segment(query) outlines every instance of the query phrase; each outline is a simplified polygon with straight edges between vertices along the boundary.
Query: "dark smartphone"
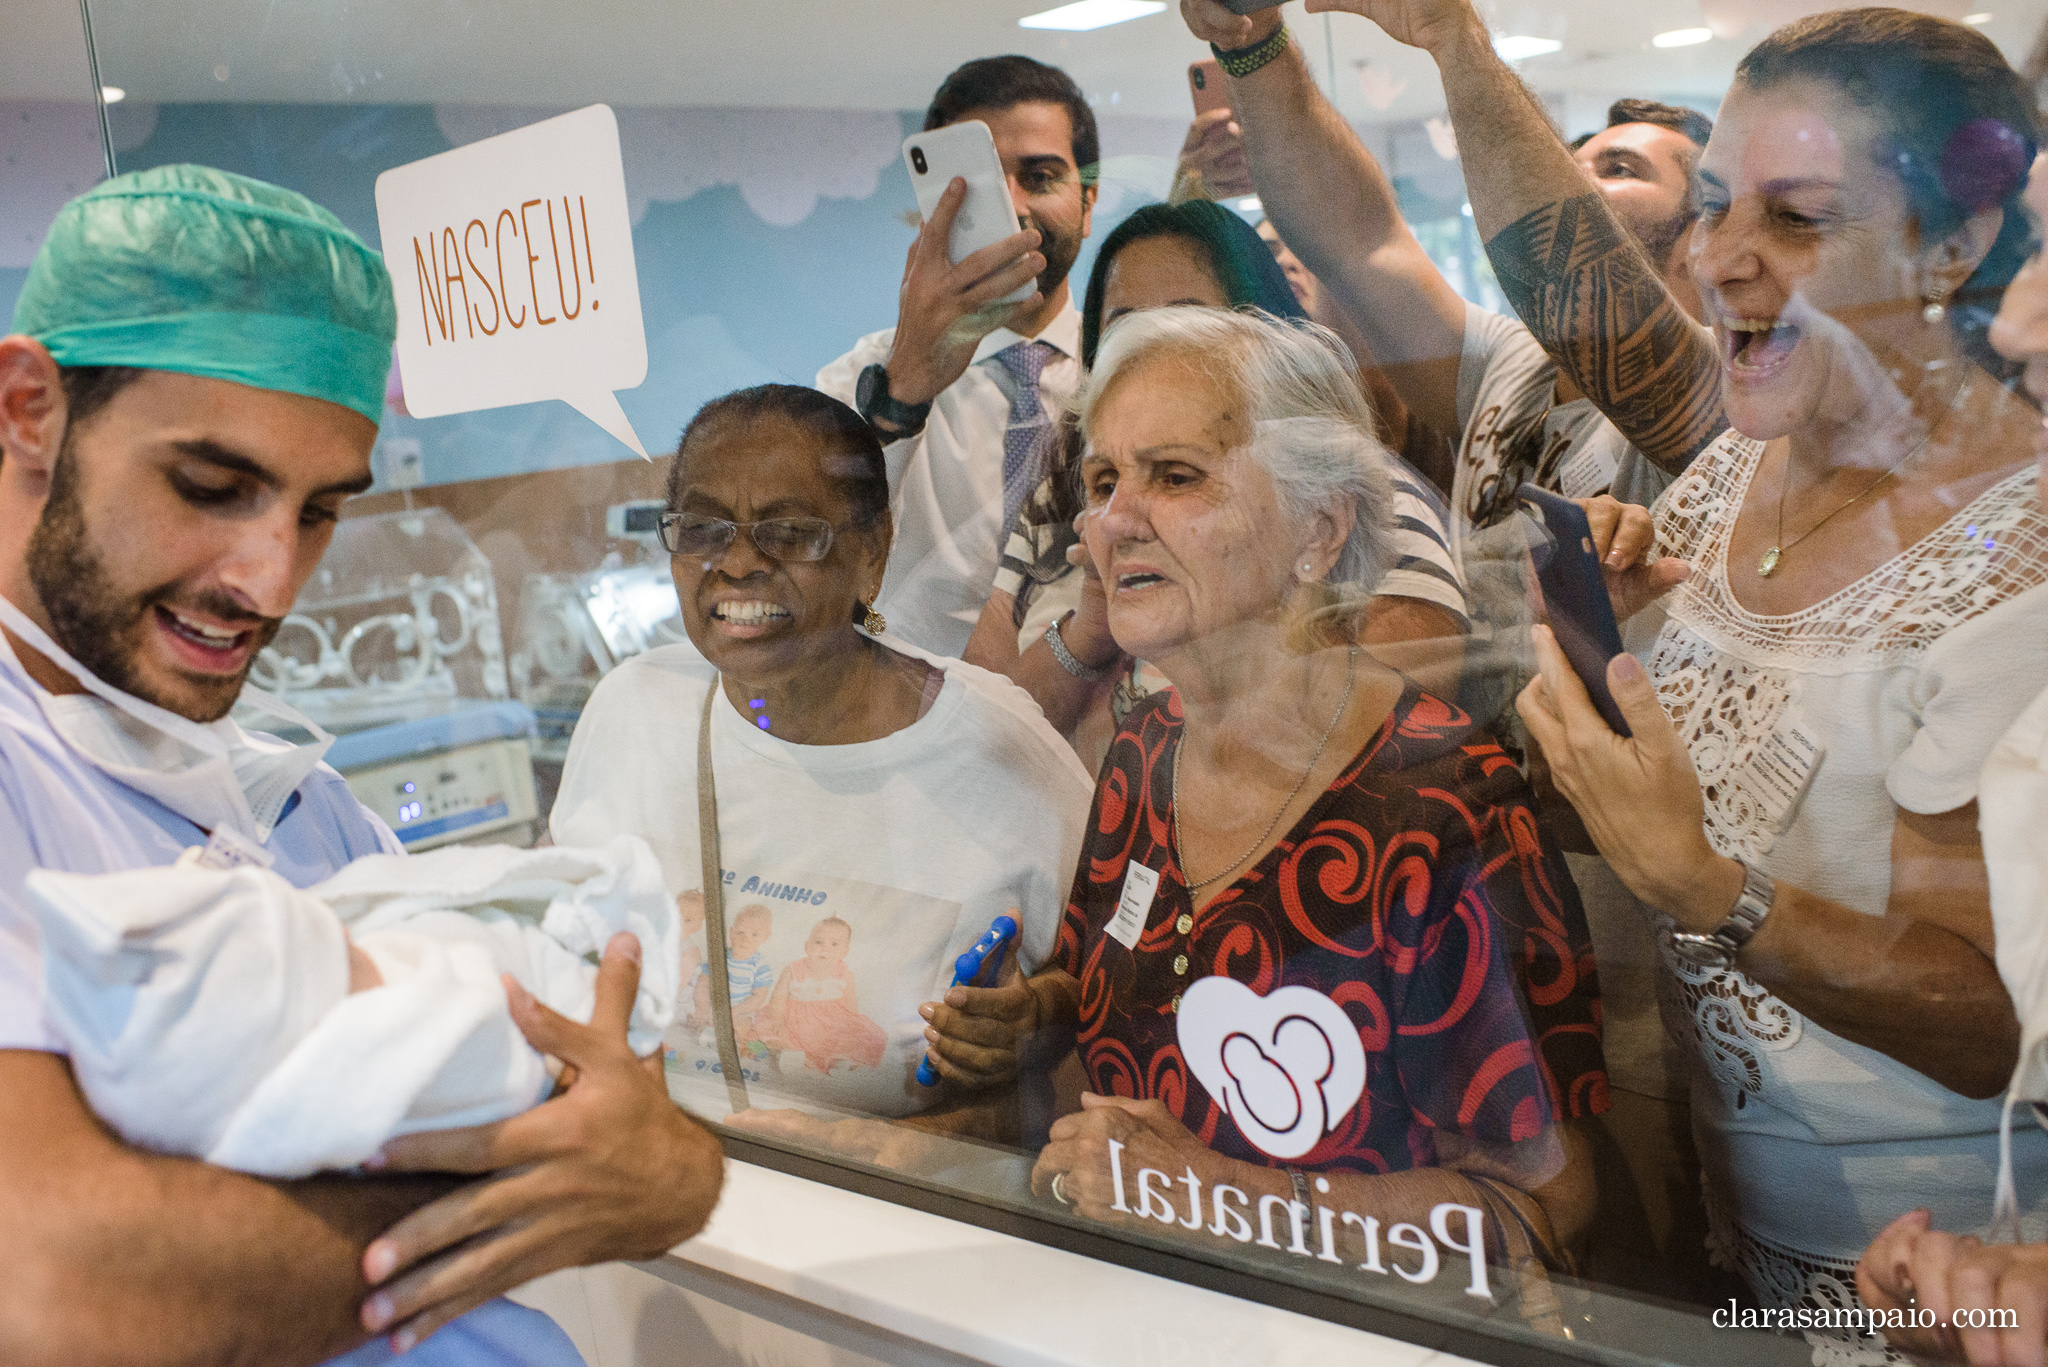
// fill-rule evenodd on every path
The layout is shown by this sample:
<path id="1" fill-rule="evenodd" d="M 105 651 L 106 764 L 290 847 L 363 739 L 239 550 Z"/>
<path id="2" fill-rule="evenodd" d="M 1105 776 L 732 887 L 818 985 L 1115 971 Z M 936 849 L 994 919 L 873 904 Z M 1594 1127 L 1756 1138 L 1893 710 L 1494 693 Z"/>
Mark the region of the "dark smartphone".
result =
<path id="1" fill-rule="evenodd" d="M 1624 649 L 1584 510 L 1563 495 L 1523 484 L 1516 497 L 1548 531 L 1550 544 L 1534 551 L 1538 581 L 1550 627 L 1570 665 L 1608 725 L 1624 738 L 1632 734 L 1605 681 L 1607 666 Z"/>
<path id="2" fill-rule="evenodd" d="M 1235 13 L 1242 15 L 1279 6 L 1284 0 L 1221 0 L 1226 8 Z"/>
<path id="3" fill-rule="evenodd" d="M 1221 65 L 1214 58 L 1192 63 L 1188 69 L 1188 78 L 1194 109 L 1197 116 L 1215 109 L 1228 107 L 1229 95 Z"/>

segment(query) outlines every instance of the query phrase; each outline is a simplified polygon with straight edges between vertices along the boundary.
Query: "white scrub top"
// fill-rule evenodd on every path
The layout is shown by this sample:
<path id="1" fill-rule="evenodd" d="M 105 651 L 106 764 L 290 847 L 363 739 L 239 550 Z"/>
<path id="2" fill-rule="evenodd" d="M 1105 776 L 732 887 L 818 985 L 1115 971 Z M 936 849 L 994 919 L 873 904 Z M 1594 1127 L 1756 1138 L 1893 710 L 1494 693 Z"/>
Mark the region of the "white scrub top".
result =
<path id="1" fill-rule="evenodd" d="M 39 702 L 40 687 L 29 678 L 0 635 L 0 1049 L 64 1050 L 43 1016 L 39 940 L 23 891 L 26 874 L 37 866 L 89 874 L 168 865 L 187 847 L 204 844 L 208 833 L 153 799 L 115 780 L 73 750 L 48 726 Z M 388 826 L 356 800 L 339 773 L 322 764 L 297 790 L 264 847 L 276 858 L 275 871 L 301 888 L 325 879 L 358 857 L 402 851 Z M 442 1329 L 402 1359 L 410 1367 L 580 1367 L 584 1359 L 549 1317 L 500 1298 Z M 338 1360 L 329 1367 L 368 1367 L 389 1357 L 380 1339 Z"/>

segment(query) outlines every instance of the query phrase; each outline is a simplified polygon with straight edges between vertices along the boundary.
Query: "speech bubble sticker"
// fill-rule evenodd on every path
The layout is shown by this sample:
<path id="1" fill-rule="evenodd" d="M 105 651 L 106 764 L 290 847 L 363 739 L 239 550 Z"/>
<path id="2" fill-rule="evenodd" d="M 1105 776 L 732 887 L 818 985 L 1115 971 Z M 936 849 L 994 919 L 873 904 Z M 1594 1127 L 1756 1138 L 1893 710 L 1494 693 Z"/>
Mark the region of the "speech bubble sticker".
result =
<path id="1" fill-rule="evenodd" d="M 647 353 L 616 118 L 601 103 L 386 171 L 376 179 L 376 203 L 386 262 L 393 278 L 398 318 L 397 350 L 407 410 L 416 417 L 436 417 L 556 397 L 566 402 L 647 460 L 648 456 L 613 392 L 639 386 L 647 375 Z"/>

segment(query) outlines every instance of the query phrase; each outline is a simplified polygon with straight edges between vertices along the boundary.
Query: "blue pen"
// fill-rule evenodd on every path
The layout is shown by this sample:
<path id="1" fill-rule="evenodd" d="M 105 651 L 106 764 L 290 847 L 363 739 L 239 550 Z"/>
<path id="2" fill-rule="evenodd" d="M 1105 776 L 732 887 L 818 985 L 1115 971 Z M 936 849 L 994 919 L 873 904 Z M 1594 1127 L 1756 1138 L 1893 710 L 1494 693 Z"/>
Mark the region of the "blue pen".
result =
<path id="1" fill-rule="evenodd" d="M 952 986 L 971 985 L 989 965 L 990 957 L 994 956 L 994 969 L 998 972 L 1004 947 L 1019 932 L 1016 919 L 1006 914 L 997 917 L 992 923 L 989 931 L 968 950 L 956 959 Z M 940 1077 L 928 1053 L 918 1066 L 916 1078 L 920 1085 L 931 1087 L 939 1083 Z"/>

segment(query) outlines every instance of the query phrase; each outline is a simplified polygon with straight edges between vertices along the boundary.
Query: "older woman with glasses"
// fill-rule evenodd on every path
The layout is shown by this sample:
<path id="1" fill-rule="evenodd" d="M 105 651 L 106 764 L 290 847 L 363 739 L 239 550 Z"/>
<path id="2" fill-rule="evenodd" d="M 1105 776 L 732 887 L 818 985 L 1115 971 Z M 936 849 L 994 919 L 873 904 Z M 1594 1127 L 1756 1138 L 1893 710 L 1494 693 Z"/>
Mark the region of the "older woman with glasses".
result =
<path id="1" fill-rule="evenodd" d="M 813 389 L 769 384 L 713 400 L 688 425 L 672 463 L 662 530 L 690 643 L 641 654 L 608 674 L 591 697 L 574 736 L 551 826 L 564 845 L 627 830 L 648 839 L 692 924 L 702 904 L 727 934 L 685 949 L 696 972 L 694 1018 L 671 1034 L 671 1072 L 740 1083 L 721 1063 L 720 1018 L 729 1014 L 749 1103 L 814 1104 L 878 1116 L 941 1115 L 944 1128 L 1000 1136 L 1001 1093 L 968 1094 L 1015 1075 L 1015 1037 L 996 1022 L 933 1056 L 941 1081 L 927 1087 L 915 1075 L 930 1042 L 920 1008 L 946 992 L 954 960 L 1006 914 L 1020 923 L 1017 951 L 1026 970 L 1048 960 L 1090 790 L 1085 773 L 1027 696 L 998 676 L 892 642 L 871 605 L 892 539 L 885 468 L 878 440 L 854 410 Z M 706 889 L 700 821 L 715 829 L 719 887 Z M 717 1011 L 710 986 L 721 957 L 730 1012 Z"/>

